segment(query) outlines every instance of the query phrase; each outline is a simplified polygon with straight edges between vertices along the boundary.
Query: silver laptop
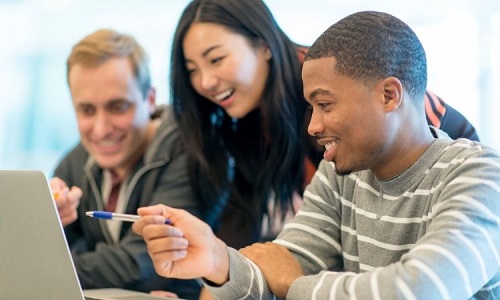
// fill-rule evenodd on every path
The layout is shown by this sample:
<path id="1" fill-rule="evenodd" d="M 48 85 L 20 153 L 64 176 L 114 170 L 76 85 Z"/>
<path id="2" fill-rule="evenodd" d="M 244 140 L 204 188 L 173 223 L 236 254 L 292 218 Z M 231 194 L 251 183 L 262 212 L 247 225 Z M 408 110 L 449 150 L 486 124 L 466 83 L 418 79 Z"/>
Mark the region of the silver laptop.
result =
<path id="1" fill-rule="evenodd" d="M 130 300 L 153 299 L 169 299 L 164 297 L 157 297 L 144 293 L 120 289 L 99 289 L 82 291 L 52 196 L 46 176 L 40 171 L 14 170 L 0 170 L 0 299 L 38 299 L 56 300 L 91 299 L 117 299 Z"/>

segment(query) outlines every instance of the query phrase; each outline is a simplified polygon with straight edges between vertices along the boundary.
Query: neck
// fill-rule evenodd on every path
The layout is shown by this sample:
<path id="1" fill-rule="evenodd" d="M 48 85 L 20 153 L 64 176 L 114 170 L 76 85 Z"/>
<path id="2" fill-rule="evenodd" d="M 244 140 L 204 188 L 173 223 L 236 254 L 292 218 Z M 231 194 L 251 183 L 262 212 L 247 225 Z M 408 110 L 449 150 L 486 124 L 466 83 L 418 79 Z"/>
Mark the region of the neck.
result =
<path id="1" fill-rule="evenodd" d="M 409 126 L 402 126 L 399 131 L 394 137 L 392 143 L 385 156 L 387 159 L 382 159 L 377 168 L 373 168 L 372 170 L 377 177 L 382 180 L 394 177 L 402 173 L 414 164 L 430 146 L 433 142 L 434 138 L 424 118 L 423 122 L 418 122 L 417 126 L 412 126 L 412 122 L 408 119 Z"/>

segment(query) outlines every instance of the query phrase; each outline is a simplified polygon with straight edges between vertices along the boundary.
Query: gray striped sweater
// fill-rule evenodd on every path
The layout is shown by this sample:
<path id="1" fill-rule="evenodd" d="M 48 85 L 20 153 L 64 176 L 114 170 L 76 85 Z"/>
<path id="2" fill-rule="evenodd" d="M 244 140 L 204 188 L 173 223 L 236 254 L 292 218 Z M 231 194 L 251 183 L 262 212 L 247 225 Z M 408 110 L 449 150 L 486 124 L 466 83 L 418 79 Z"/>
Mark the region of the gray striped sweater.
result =
<path id="1" fill-rule="evenodd" d="M 289 222 L 274 242 L 287 247 L 299 261 L 306 275 L 297 279 L 289 289 L 286 299 L 500 299 L 500 157 L 495 151 L 475 142 L 463 139 L 452 141 L 448 138 L 438 138 L 415 164 L 397 177 L 384 181 L 378 180 L 370 170 L 353 173 L 348 176 L 339 176 L 334 172 L 335 164 L 323 161 L 304 195 L 304 203 L 295 218 Z M 208 287 L 218 299 L 273 299 L 259 269 L 235 250 L 230 248 L 230 281 L 221 287 Z"/>

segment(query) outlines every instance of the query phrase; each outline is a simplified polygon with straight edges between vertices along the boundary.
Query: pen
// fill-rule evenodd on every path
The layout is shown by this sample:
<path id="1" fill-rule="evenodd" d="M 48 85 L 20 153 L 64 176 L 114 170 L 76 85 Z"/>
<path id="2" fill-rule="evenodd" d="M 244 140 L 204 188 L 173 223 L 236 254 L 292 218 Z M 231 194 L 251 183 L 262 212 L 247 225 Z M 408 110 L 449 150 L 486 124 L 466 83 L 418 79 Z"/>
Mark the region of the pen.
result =
<path id="1" fill-rule="evenodd" d="M 134 222 L 138 220 L 141 216 L 137 215 L 125 214 L 116 213 L 104 211 L 90 211 L 86 212 L 87 216 L 95 218 L 113 220 L 129 222 Z M 165 222 L 165 224 L 171 225 L 172 223 L 168 218 Z"/>

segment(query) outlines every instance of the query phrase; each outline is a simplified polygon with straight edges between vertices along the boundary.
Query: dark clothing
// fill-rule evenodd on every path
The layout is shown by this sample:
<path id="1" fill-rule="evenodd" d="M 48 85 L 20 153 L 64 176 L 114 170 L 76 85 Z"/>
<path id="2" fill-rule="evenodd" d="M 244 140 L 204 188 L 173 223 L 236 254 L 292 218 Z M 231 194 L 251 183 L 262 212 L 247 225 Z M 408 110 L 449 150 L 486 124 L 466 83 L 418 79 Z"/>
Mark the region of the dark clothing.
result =
<path id="1" fill-rule="evenodd" d="M 479 142 L 479 138 L 474 127 L 469 122 L 462 114 L 446 103 L 438 96 L 431 91 L 427 91 L 424 99 L 425 105 L 426 116 L 428 124 L 445 131 L 452 139 L 465 138 Z"/>
<path id="2" fill-rule="evenodd" d="M 70 186 L 80 187 L 83 193 L 78 210 L 78 220 L 64 228 L 79 279 L 83 288 L 122 288 L 148 292 L 154 289 L 168 290 L 176 293 L 182 298 L 193 299 L 198 297 L 199 285 L 194 281 L 168 279 L 158 276 L 155 271 L 143 238 L 135 234 L 131 229 L 132 223 L 123 222 L 118 243 L 112 239 L 105 220 L 98 220 L 85 216 L 85 211 L 103 210 L 102 189 L 103 170 L 95 162 L 80 143 L 65 157 L 55 171 L 54 176 L 61 178 Z M 186 154 L 179 139 L 178 130 L 169 109 L 162 116 L 162 122 L 157 131 L 154 139 L 142 159 L 138 162 L 129 178 L 126 196 L 129 200 L 124 213 L 136 214 L 139 207 L 153 205 L 160 203 L 170 206 L 184 209 L 203 219 L 210 213 L 194 196 L 189 181 L 186 166 Z"/>

